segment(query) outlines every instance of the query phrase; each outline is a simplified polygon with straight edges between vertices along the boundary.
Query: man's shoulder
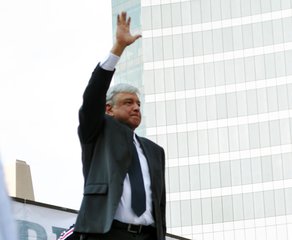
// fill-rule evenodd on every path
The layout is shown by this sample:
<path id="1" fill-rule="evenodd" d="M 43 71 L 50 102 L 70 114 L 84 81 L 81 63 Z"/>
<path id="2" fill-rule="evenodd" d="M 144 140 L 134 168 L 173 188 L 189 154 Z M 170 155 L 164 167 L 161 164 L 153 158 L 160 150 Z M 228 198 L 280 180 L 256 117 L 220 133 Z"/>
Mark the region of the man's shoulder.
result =
<path id="1" fill-rule="evenodd" d="M 152 147 L 155 148 L 159 148 L 157 149 L 163 150 L 163 148 L 159 145 L 153 141 L 145 137 L 143 137 L 139 136 L 139 139 L 142 143 L 147 144 Z"/>

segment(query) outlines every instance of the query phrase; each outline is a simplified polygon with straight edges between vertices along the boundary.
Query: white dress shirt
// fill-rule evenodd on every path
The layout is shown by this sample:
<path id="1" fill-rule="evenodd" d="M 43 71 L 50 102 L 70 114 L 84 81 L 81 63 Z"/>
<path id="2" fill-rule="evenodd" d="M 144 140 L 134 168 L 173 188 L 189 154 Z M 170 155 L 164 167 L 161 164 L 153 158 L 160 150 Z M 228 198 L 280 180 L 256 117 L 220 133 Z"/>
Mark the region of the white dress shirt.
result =
<path id="1" fill-rule="evenodd" d="M 154 219 L 152 213 L 152 199 L 151 182 L 148 164 L 145 156 L 139 143 L 134 133 L 133 140 L 135 144 L 140 162 L 143 178 L 146 196 L 146 211 L 139 217 L 134 213 L 131 207 L 131 187 L 128 173 L 124 180 L 123 188 L 123 192 L 114 218 L 118 221 L 131 224 L 152 225 L 154 224 Z M 110 53 L 107 58 L 106 58 L 100 63 L 100 67 L 104 69 L 109 71 L 113 71 L 117 63 L 120 58 L 114 54 Z"/>

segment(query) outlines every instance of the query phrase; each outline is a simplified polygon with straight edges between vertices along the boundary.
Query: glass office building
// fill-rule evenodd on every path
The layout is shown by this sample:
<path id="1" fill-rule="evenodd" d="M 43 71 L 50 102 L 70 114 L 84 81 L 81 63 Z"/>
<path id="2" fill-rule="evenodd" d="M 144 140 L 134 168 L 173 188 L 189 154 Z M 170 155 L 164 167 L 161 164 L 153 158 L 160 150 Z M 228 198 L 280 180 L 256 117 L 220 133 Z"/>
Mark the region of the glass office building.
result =
<path id="1" fill-rule="evenodd" d="M 292 0 L 112 0 L 114 26 L 117 13 L 125 9 L 132 17 L 134 28 L 142 32 L 142 40 L 130 47 L 122 58 L 116 74 L 116 81 L 126 81 L 138 86 L 143 94 L 143 112 L 144 120 L 139 132 L 164 147 L 167 158 L 166 166 L 167 198 L 167 222 L 168 232 L 192 239 L 201 240 L 285 240 L 292 239 Z"/>

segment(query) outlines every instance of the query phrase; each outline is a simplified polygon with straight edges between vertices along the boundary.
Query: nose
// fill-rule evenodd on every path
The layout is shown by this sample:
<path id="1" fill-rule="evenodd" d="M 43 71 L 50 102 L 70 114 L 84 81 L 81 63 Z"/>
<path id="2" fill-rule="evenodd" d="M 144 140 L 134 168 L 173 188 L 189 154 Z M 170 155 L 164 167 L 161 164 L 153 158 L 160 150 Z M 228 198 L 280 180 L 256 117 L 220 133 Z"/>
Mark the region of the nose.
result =
<path id="1" fill-rule="evenodd" d="M 134 105 L 134 110 L 136 111 L 140 111 L 140 104 L 136 103 Z"/>

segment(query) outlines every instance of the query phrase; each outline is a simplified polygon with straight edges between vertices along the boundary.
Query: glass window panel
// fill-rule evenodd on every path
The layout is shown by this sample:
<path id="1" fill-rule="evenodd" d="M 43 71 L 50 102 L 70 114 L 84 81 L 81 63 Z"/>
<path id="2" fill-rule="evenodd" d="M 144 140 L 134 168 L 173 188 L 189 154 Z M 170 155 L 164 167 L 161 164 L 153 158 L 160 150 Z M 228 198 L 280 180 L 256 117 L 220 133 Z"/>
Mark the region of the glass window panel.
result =
<path id="1" fill-rule="evenodd" d="M 261 157 L 262 162 L 262 166 L 263 182 L 265 182 L 272 181 L 273 179 L 272 165 L 271 156 L 264 156 L 266 157 Z"/>
<path id="2" fill-rule="evenodd" d="M 163 69 L 156 69 L 155 71 L 154 69 L 155 83 L 155 92 L 158 93 L 163 93 L 164 91 L 165 86 L 164 85 L 164 73 Z M 148 82 L 147 83 L 148 85 Z"/>
<path id="3" fill-rule="evenodd" d="M 198 112 L 197 116 L 197 120 L 200 121 L 205 121 L 207 120 L 206 105 L 206 101 L 205 97 L 198 97 L 197 99 L 196 97 L 196 100 L 197 114 Z"/>
<path id="4" fill-rule="evenodd" d="M 236 79 L 235 74 L 235 69 L 234 60 L 228 60 L 224 62 L 224 67 L 225 79 L 225 83 L 227 84 L 231 84 L 235 83 Z"/>
<path id="5" fill-rule="evenodd" d="M 244 214 L 244 218 L 245 220 L 249 219 L 253 219 L 254 217 L 254 210 L 253 201 L 254 203 L 253 198 L 253 193 L 246 193 L 244 194 L 243 195 Z"/>
<path id="6" fill-rule="evenodd" d="M 186 1 L 188 2 L 182 2 L 181 5 L 181 11 L 182 15 L 181 13 L 182 19 L 182 25 L 189 25 L 191 24 L 191 20 L 192 18 L 190 8 L 191 10 L 191 5 L 190 1 Z"/>
<path id="7" fill-rule="evenodd" d="M 249 25 L 242 25 L 242 31 L 243 41 L 243 45 L 245 49 L 250 48 L 254 47 L 253 46 L 253 39 L 252 35 L 253 31 L 252 32 L 252 27 L 249 23 Z"/>
<path id="8" fill-rule="evenodd" d="M 144 110 L 145 114 L 145 118 L 143 115 L 145 122 L 146 120 L 146 126 L 148 127 L 152 127 L 156 126 L 156 110 L 155 103 L 145 103 Z"/>
<path id="9" fill-rule="evenodd" d="M 274 54 L 267 54 L 266 56 L 265 54 L 265 58 L 266 72 L 266 78 L 272 78 L 276 77 L 276 70 L 275 66 L 276 66 Z"/>
<path id="10" fill-rule="evenodd" d="M 291 143 L 290 128 L 289 119 L 280 119 L 279 122 L 280 133 L 281 139 L 281 144 L 289 144 Z"/>
<path id="11" fill-rule="evenodd" d="M 262 181 L 262 166 L 261 159 L 258 157 L 254 158 L 252 158 L 251 161 L 252 180 L 253 183 L 261 183 Z"/>
<path id="12" fill-rule="evenodd" d="M 271 7 L 272 11 L 277 11 L 281 10 L 281 1 L 277 0 L 271 0 Z"/>
<path id="13" fill-rule="evenodd" d="M 193 24 L 196 24 L 201 23 L 201 1 L 190 1 L 191 5 L 192 21 Z"/>
<path id="14" fill-rule="evenodd" d="M 230 127 L 229 128 L 229 132 L 228 130 L 229 136 L 229 151 L 238 151 L 240 149 L 239 144 L 238 127 L 236 126 L 232 126 Z"/>
<path id="15" fill-rule="evenodd" d="M 232 18 L 242 17 L 241 16 L 241 0 L 232 0 L 230 1 L 231 5 L 231 10 Z"/>
<path id="16" fill-rule="evenodd" d="M 206 63 L 204 66 L 204 70 L 205 82 L 205 86 L 207 87 L 211 87 L 215 86 L 215 81 L 214 68 L 214 64 L 212 63 Z"/>
<path id="17" fill-rule="evenodd" d="M 283 21 L 283 26 L 284 40 L 285 42 L 289 42 L 292 41 L 292 30 L 291 32 L 292 26 L 292 19 L 290 16 L 289 18 L 285 18 L 281 21 Z"/>
<path id="18" fill-rule="evenodd" d="M 174 58 L 173 57 L 173 45 L 172 36 L 164 36 L 162 37 L 163 41 L 163 59 L 165 60 Z M 149 49 L 148 50 L 149 52 Z"/>
<path id="19" fill-rule="evenodd" d="M 176 134 L 169 134 L 167 135 L 168 149 L 168 157 L 171 158 L 175 158 L 179 157 L 177 155 L 178 150 L 177 147 L 177 138 Z"/>
<path id="20" fill-rule="evenodd" d="M 245 59 L 245 79 L 247 82 L 250 81 L 254 81 L 255 79 L 255 61 L 254 57 L 248 57 L 246 58 Z"/>
<path id="21" fill-rule="evenodd" d="M 223 61 L 219 62 L 215 62 L 214 64 L 215 76 L 215 84 L 216 86 L 220 86 L 225 84 L 225 73 L 224 71 L 225 65 Z M 230 74 L 229 72 L 228 74 Z M 233 79 L 234 81 L 234 78 Z"/>
<path id="22" fill-rule="evenodd" d="M 203 36 L 203 52 L 205 55 L 210 54 L 214 53 L 213 52 L 213 45 L 212 38 L 213 40 L 212 31 L 210 30 L 208 31 L 206 31 L 202 32 Z"/>
<path id="23" fill-rule="evenodd" d="M 213 120 L 217 119 L 217 114 L 216 103 L 216 99 L 215 95 L 210 95 L 212 96 L 208 96 L 206 97 L 207 119 L 209 120 Z"/>
<path id="24" fill-rule="evenodd" d="M 283 43 L 284 41 L 284 37 L 283 30 L 284 32 L 283 28 L 282 19 L 280 19 L 272 21 L 272 25 L 273 33 L 274 44 L 276 44 Z"/>
<path id="25" fill-rule="evenodd" d="M 192 165 L 188 168 L 190 168 L 190 182 L 191 190 L 194 191 L 195 191 L 200 189 L 200 172 L 199 165 Z"/>
<path id="26" fill-rule="evenodd" d="M 204 68 L 203 64 L 198 64 L 200 65 L 195 65 L 195 85 L 197 89 L 202 88 L 206 87 L 205 86 L 204 72 Z"/>
<path id="27" fill-rule="evenodd" d="M 209 148 L 208 151 L 209 149 L 209 154 L 214 154 L 219 152 L 218 137 L 218 133 L 217 128 L 213 128 L 215 129 L 210 129 L 206 130 L 208 131 L 208 140 L 209 138 L 208 144 Z"/>
<path id="28" fill-rule="evenodd" d="M 171 5 L 169 4 L 162 4 L 161 6 L 161 10 L 162 24 L 163 28 L 171 27 L 172 25 L 172 20 L 171 13 L 172 13 L 171 9 Z"/>
<path id="29" fill-rule="evenodd" d="M 252 26 L 253 42 L 254 47 L 259 47 L 263 46 L 264 42 L 263 38 L 263 34 L 262 23 L 255 23 L 250 26 Z"/>
<path id="30" fill-rule="evenodd" d="M 239 138 L 240 150 L 244 150 L 249 149 L 249 141 L 248 130 L 248 126 L 246 125 L 241 125 L 239 126 L 238 127 L 238 132 L 239 132 L 238 134 Z"/>
<path id="31" fill-rule="evenodd" d="M 285 214 L 285 196 L 284 191 L 283 189 L 279 189 L 274 191 L 275 202 L 275 206 L 276 216 L 286 215 Z"/>
<path id="32" fill-rule="evenodd" d="M 285 61 L 285 57 L 284 52 L 274 53 L 276 68 L 276 76 L 279 77 L 285 76 L 286 74 Z"/>
<path id="33" fill-rule="evenodd" d="M 221 180 L 221 187 L 227 187 L 231 186 L 231 172 L 230 161 L 223 161 L 225 162 L 220 162 L 220 166 Z"/>
<path id="34" fill-rule="evenodd" d="M 221 20 L 221 6 L 220 1 L 216 0 L 212 0 L 210 1 L 211 7 L 211 17 L 212 21 L 216 21 Z"/>
<path id="35" fill-rule="evenodd" d="M 218 53 L 223 52 L 223 41 L 222 30 L 215 29 L 214 31 L 213 29 L 213 53 Z"/>
<path id="36" fill-rule="evenodd" d="M 233 50 L 238 50 L 243 49 L 243 34 L 242 27 L 240 26 L 236 26 L 232 28 L 233 40 Z"/>
<path id="37" fill-rule="evenodd" d="M 286 205 L 285 203 L 286 207 L 286 214 L 289 215 L 287 214 L 292 214 L 292 203 L 291 205 L 292 199 L 292 188 L 287 188 L 289 189 L 285 189 L 285 195 Z"/>
<path id="38" fill-rule="evenodd" d="M 255 80 L 260 80 L 265 79 L 265 64 L 264 57 L 263 55 L 259 55 L 254 57 L 255 63 L 254 61 L 255 65 Z"/>
<path id="39" fill-rule="evenodd" d="M 191 200 L 192 219 L 194 225 L 201 225 L 202 223 L 202 212 L 201 199 L 194 199 L 196 200 Z"/>
<path id="40" fill-rule="evenodd" d="M 223 209 L 223 216 L 224 222 L 227 222 L 234 221 L 233 214 L 233 205 L 232 196 L 224 196 L 222 197 Z"/>
<path id="41" fill-rule="evenodd" d="M 206 22 L 210 22 L 211 20 L 211 13 L 210 8 L 211 10 L 210 0 L 203 0 L 205 1 L 201 1 L 201 8 L 202 16 L 201 14 L 202 18 L 202 23 Z"/>
<path id="42" fill-rule="evenodd" d="M 221 197 L 214 197 L 216 198 L 212 198 L 212 208 L 213 212 L 212 210 L 213 219 L 212 223 L 214 224 L 215 223 L 221 223 L 223 220 L 222 205 L 222 201 Z"/>
<path id="43" fill-rule="evenodd" d="M 173 202 L 170 202 L 171 215 L 170 213 L 171 220 L 171 226 L 169 227 L 177 227 L 181 226 L 181 221 L 180 202 L 178 201 L 172 201 Z"/>
<path id="44" fill-rule="evenodd" d="M 271 45 L 274 43 L 273 40 L 273 33 L 272 22 L 270 21 L 265 21 L 267 22 L 262 22 L 263 37 L 264 45 L 264 46 Z"/>
<path id="45" fill-rule="evenodd" d="M 221 95 L 216 95 L 217 111 L 217 113 L 218 119 L 227 118 L 227 110 L 226 95 L 224 94 L 219 94 Z"/>
<path id="46" fill-rule="evenodd" d="M 165 102 L 157 102 L 156 105 L 156 116 L 157 124 L 158 126 L 162 126 L 166 124 L 165 106 Z M 174 110 L 173 108 L 172 112 Z"/>
<path id="47" fill-rule="evenodd" d="M 248 114 L 250 115 L 257 114 L 258 110 L 257 112 L 257 91 L 254 89 L 247 91 L 247 100 Z"/>
<path id="48" fill-rule="evenodd" d="M 247 16 L 251 15 L 251 4 L 250 2 L 252 1 L 241 1 L 241 12 L 242 16 Z"/>
<path id="49" fill-rule="evenodd" d="M 236 59 L 234 60 L 235 74 L 236 83 L 246 82 L 245 81 L 245 71 L 244 62 L 243 58 L 239 58 L 241 59 Z"/>
<path id="50" fill-rule="evenodd" d="M 261 0 L 252 0 L 251 3 L 251 11 L 252 15 L 256 14 L 260 14 L 261 12 Z"/>
<path id="51" fill-rule="evenodd" d="M 185 86 L 186 90 L 190 89 L 194 89 L 195 87 L 194 70 L 194 69 L 193 65 L 186 65 L 188 66 L 184 66 L 184 70 L 185 76 L 184 74 L 185 80 Z"/>
<path id="52" fill-rule="evenodd" d="M 184 82 L 185 84 L 184 77 L 184 71 L 183 67 L 176 67 L 174 68 L 175 80 L 175 90 L 177 91 L 181 91 L 185 90 L 185 87 Z"/>
<path id="53" fill-rule="evenodd" d="M 198 141 L 199 151 L 199 155 L 203 155 L 208 154 L 208 137 L 207 130 L 201 130 L 199 131 L 198 132 Z"/>
<path id="54" fill-rule="evenodd" d="M 270 133 L 271 145 L 273 146 L 282 144 L 281 143 L 280 132 L 279 121 L 277 120 L 273 121 L 271 121 L 270 124 Z"/>
<path id="55" fill-rule="evenodd" d="M 187 121 L 188 123 L 192 123 L 196 122 L 196 103 L 195 98 L 190 98 L 186 99 L 186 106 L 187 110 L 186 113 L 187 117 Z"/>
<path id="56" fill-rule="evenodd" d="M 282 153 L 283 165 L 283 171 L 284 179 L 292 179 L 292 153 L 284 153 L 283 155 Z"/>
<path id="57" fill-rule="evenodd" d="M 202 210 L 203 224 L 211 224 L 212 222 L 212 211 L 211 198 L 204 198 L 206 199 L 202 199 Z"/>
<path id="58" fill-rule="evenodd" d="M 210 187 L 210 168 L 209 164 L 203 164 L 199 165 L 200 167 L 200 179 L 201 189 L 209 189 Z"/>
<path id="59" fill-rule="evenodd" d="M 261 218 L 265 217 L 264 202 L 263 196 L 263 192 L 255 192 L 254 195 L 254 206 L 255 214 L 255 218 Z"/>
<path id="60" fill-rule="evenodd" d="M 260 141 L 259 134 L 260 136 L 259 129 L 259 123 L 253 123 L 255 124 L 250 124 L 248 125 L 249 131 L 249 138 L 250 148 L 252 149 L 261 147 L 260 146 Z"/>
<path id="61" fill-rule="evenodd" d="M 278 111 L 278 105 L 277 92 L 277 88 L 275 87 L 270 87 L 268 88 L 267 89 L 267 93 L 268 99 L 267 97 L 268 104 L 268 108 L 269 112 Z"/>
<path id="62" fill-rule="evenodd" d="M 270 0 L 261 0 L 262 12 L 262 13 L 269 12 L 271 11 L 271 7 Z"/>
<path id="63" fill-rule="evenodd" d="M 202 32 L 196 32 L 194 33 L 193 34 L 193 42 L 194 52 L 194 56 L 199 56 L 203 55 L 203 41 Z"/>
<path id="64" fill-rule="evenodd" d="M 277 92 L 278 98 L 279 110 L 284 110 L 288 109 L 288 101 L 287 90 L 287 86 L 285 85 L 279 85 L 281 86 L 277 86 Z"/>
<path id="65" fill-rule="evenodd" d="M 268 106 L 267 89 L 265 88 L 260 88 L 262 89 L 257 89 L 257 97 L 258 109 L 258 113 L 264 113 L 268 111 Z"/>
<path id="66" fill-rule="evenodd" d="M 193 57 L 193 46 L 192 41 L 193 43 L 192 34 L 193 33 L 187 33 L 182 35 L 183 39 L 183 56 L 186 57 Z"/>
<path id="67" fill-rule="evenodd" d="M 241 168 L 242 180 L 242 184 L 250 184 L 252 183 L 251 166 L 251 162 L 249 158 L 247 159 L 243 159 L 239 160 L 241 161 Z"/>
<path id="68" fill-rule="evenodd" d="M 167 125 L 171 125 L 176 124 L 176 112 L 175 101 L 173 100 L 169 100 L 171 101 L 167 101 L 165 105 L 166 107 L 166 121 Z M 163 114 L 165 113 L 160 113 Z"/>
<path id="69" fill-rule="evenodd" d="M 180 188 L 180 192 L 187 191 L 191 190 L 190 189 L 190 181 L 189 170 L 189 166 L 183 166 L 179 168 L 180 180 L 179 178 Z"/>
<path id="70" fill-rule="evenodd" d="M 155 87 L 154 80 L 154 74 L 152 70 L 146 70 L 144 71 L 143 72 L 143 83 L 145 94 L 152 94 L 155 92 L 154 85 Z M 146 83 L 147 81 L 147 85 Z"/>
<path id="71" fill-rule="evenodd" d="M 162 24 L 161 13 L 161 9 L 160 5 L 156 5 L 152 6 L 152 27 L 153 29 L 160 28 L 161 28 Z"/>
<path id="72" fill-rule="evenodd" d="M 265 213 L 265 217 L 270 217 L 275 216 L 275 206 L 274 195 L 274 191 L 265 191 L 264 193 L 264 197 Z"/>
<path id="73" fill-rule="evenodd" d="M 165 79 L 164 78 L 166 85 L 165 83 L 165 88 L 166 92 L 170 92 L 175 90 L 174 77 L 174 75 L 173 68 L 169 68 L 165 69 L 164 73 Z"/>
<path id="74" fill-rule="evenodd" d="M 282 162 L 281 155 L 272 155 L 272 168 L 273 180 L 275 181 L 284 179 L 283 178 L 283 167 Z"/>
<path id="75" fill-rule="evenodd" d="M 162 60 L 163 58 L 163 49 L 162 40 L 159 36 L 159 38 L 153 38 L 153 49 L 154 57 L 154 61 Z M 149 49 L 148 50 L 149 52 Z"/>
<path id="76" fill-rule="evenodd" d="M 187 133 L 185 132 L 176 133 L 178 134 L 178 151 L 179 157 L 187 157 L 188 155 L 188 148 L 187 137 Z"/>
<path id="77" fill-rule="evenodd" d="M 190 210 L 191 208 L 191 204 L 190 200 L 182 200 L 184 201 L 180 201 L 181 205 L 181 214 L 182 216 L 181 221 L 181 225 L 182 227 L 187 226 L 193 225 L 192 224 L 192 218 L 191 214 L 192 215 Z"/>
<path id="78" fill-rule="evenodd" d="M 178 167 L 170 167 L 172 168 L 168 168 L 169 180 L 168 178 L 169 184 L 170 192 L 178 192 L 180 191 L 179 180 L 180 179 L 179 176 L 179 171 Z"/>
<path id="79" fill-rule="evenodd" d="M 241 167 L 240 160 L 235 160 L 231 161 L 231 172 L 232 186 L 236 186 L 241 185 Z"/>
<path id="80" fill-rule="evenodd" d="M 231 5 L 230 0 L 221 0 L 221 5 L 222 21 L 223 19 L 227 19 L 231 18 Z"/>
<path id="81" fill-rule="evenodd" d="M 171 3 L 172 9 L 172 27 L 179 26 L 181 26 L 182 22 L 180 21 L 182 21 L 181 10 L 180 3 L 173 3 L 172 5 Z"/>
<path id="82" fill-rule="evenodd" d="M 221 153 L 226 152 L 230 151 L 229 150 L 229 144 L 228 129 L 226 128 L 219 128 L 218 131 L 219 141 L 218 139 L 219 143 L 219 149 Z"/>
<path id="83" fill-rule="evenodd" d="M 211 188 L 217 188 L 221 187 L 220 174 L 220 167 L 219 163 L 211 163 L 210 166 L 211 185 Z"/>
<path id="84" fill-rule="evenodd" d="M 263 123 L 259 123 L 259 129 L 260 139 L 260 143 L 261 147 L 267 147 L 271 145 L 270 140 L 270 133 L 269 122 L 261 122 Z"/>
<path id="85" fill-rule="evenodd" d="M 227 108 L 227 112 L 228 118 L 232 118 L 237 116 L 237 104 L 236 93 L 230 93 L 226 95 Z"/>
<path id="86" fill-rule="evenodd" d="M 291 7 L 292 2 L 289 0 L 281 0 L 282 9 L 286 9 Z"/>
<path id="87" fill-rule="evenodd" d="M 287 51 L 285 52 L 286 68 L 286 74 L 288 75 L 292 75 L 292 51 Z"/>
<path id="88" fill-rule="evenodd" d="M 289 108 L 292 108 L 292 94 L 288 94 L 288 102 Z M 287 92 L 291 93 L 292 91 L 292 84 L 288 84 L 287 87 Z"/>
<path id="89" fill-rule="evenodd" d="M 188 132 L 188 146 L 189 156 L 197 156 L 199 154 L 198 151 L 198 145 L 197 132 Z"/>
<path id="90" fill-rule="evenodd" d="M 178 35 L 173 35 L 173 41 L 174 49 L 173 47 L 174 58 L 182 58 L 183 56 L 182 38 L 182 35 L 180 34 L 176 34 Z"/>
<path id="91" fill-rule="evenodd" d="M 224 28 L 222 29 L 223 37 L 223 48 L 225 52 L 230 51 L 232 51 L 234 49 L 233 44 L 234 40 L 233 42 L 233 35 L 234 37 L 232 30 L 232 28 Z"/>
<path id="92" fill-rule="evenodd" d="M 152 20 L 151 11 L 151 7 L 144 7 L 142 13 L 142 24 L 143 30 L 150 30 L 152 27 Z"/>
<path id="93" fill-rule="evenodd" d="M 144 62 L 149 62 L 153 61 L 153 51 L 149 51 L 149 49 L 153 49 L 152 39 L 150 38 L 145 38 L 147 39 L 143 39 L 143 58 Z"/>
<path id="94" fill-rule="evenodd" d="M 186 111 L 187 113 L 185 99 L 179 99 L 177 100 L 176 101 L 176 111 L 177 119 L 177 123 L 180 124 L 186 123 Z"/>
<path id="95" fill-rule="evenodd" d="M 159 134 L 161 135 L 157 135 L 157 141 L 158 145 L 162 146 L 166 152 L 167 150 L 167 135 L 165 134 Z"/>
<path id="96" fill-rule="evenodd" d="M 242 219 L 244 219 L 244 215 L 243 210 L 244 209 L 243 205 L 243 201 L 242 194 L 237 194 L 232 196 L 233 200 L 233 207 L 234 221 L 244 220 Z"/>

